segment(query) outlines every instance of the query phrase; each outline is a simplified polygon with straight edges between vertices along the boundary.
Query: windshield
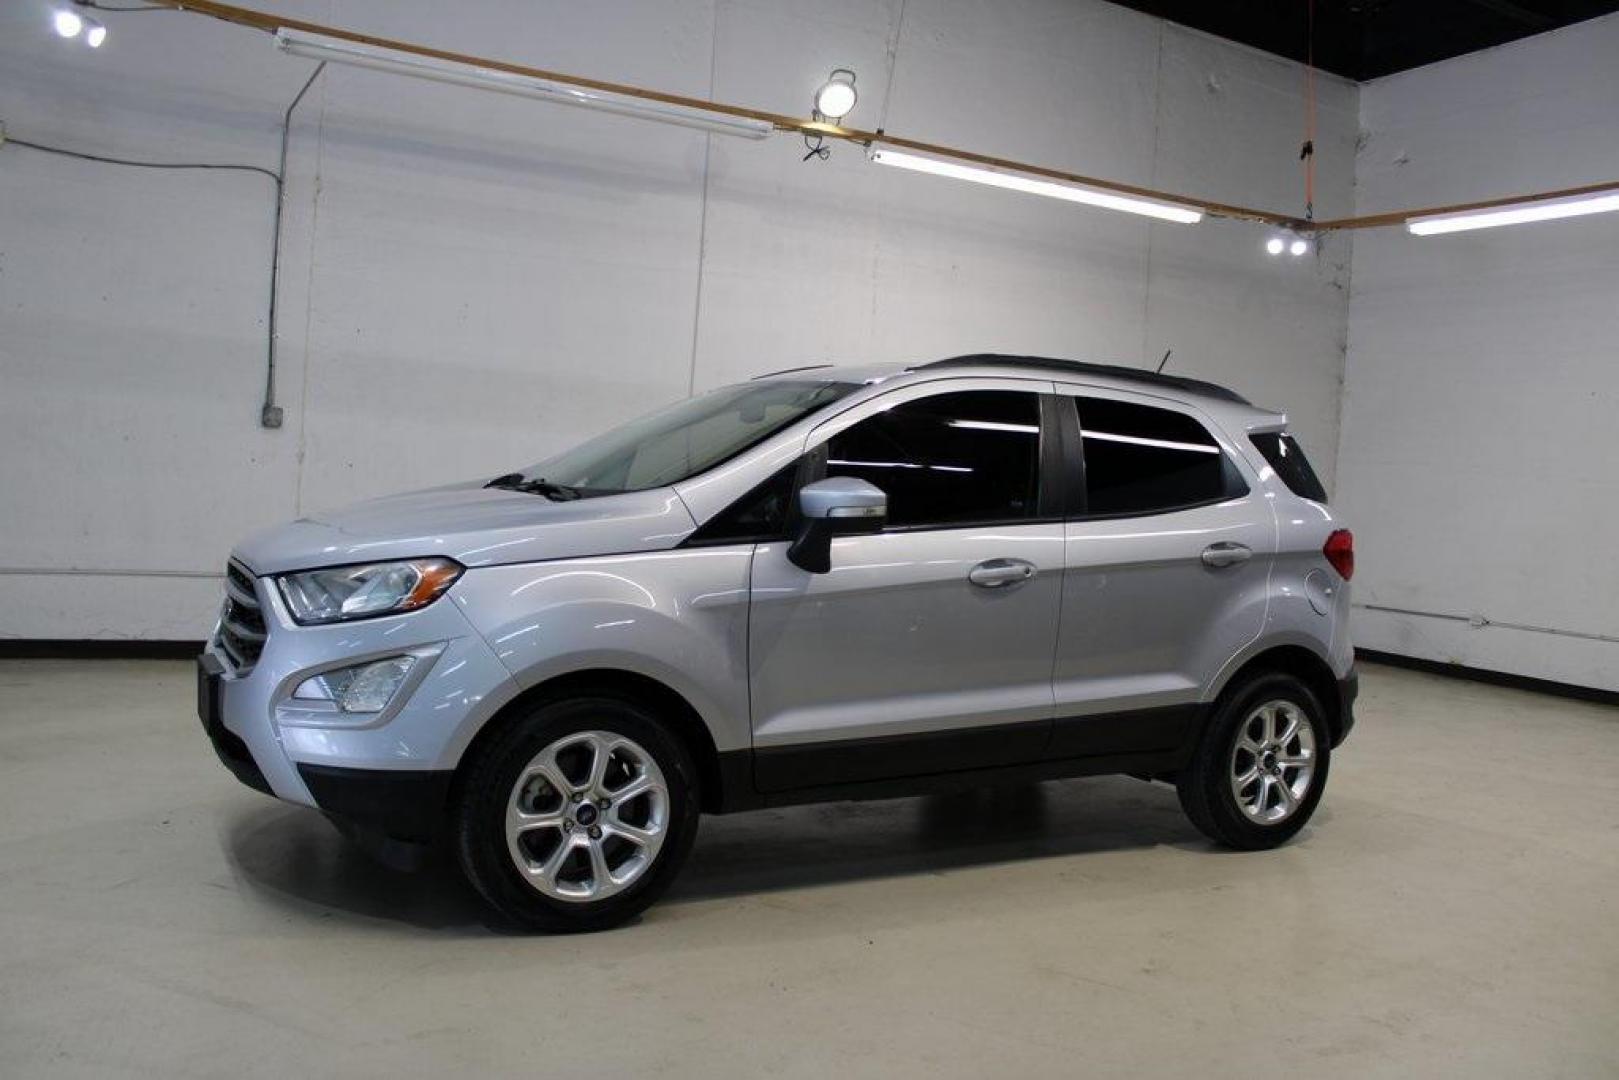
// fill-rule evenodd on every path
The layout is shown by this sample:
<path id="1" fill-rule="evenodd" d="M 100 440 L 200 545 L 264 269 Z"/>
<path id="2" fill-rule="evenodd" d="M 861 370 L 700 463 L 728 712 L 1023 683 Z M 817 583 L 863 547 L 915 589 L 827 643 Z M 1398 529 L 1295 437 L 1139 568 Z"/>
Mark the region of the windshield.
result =
<path id="1" fill-rule="evenodd" d="M 510 486 L 524 485 L 545 495 L 560 489 L 574 496 L 600 495 L 668 486 L 702 473 L 854 390 L 853 384 L 818 381 L 770 380 L 721 388 L 634 420 L 525 470 Z"/>

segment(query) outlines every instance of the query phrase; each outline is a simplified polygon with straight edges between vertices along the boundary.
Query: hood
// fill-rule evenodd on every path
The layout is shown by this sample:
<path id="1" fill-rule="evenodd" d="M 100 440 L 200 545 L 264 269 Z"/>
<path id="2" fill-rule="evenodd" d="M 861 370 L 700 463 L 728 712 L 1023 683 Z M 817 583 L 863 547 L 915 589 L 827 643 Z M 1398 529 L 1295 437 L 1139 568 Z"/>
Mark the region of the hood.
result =
<path id="1" fill-rule="evenodd" d="M 485 488 L 475 482 L 369 500 L 253 533 L 232 554 L 258 575 L 342 564 L 439 555 L 451 557 L 469 567 L 665 549 L 675 546 L 695 529 L 695 522 L 674 490 L 665 488 L 556 503 L 539 494 Z"/>

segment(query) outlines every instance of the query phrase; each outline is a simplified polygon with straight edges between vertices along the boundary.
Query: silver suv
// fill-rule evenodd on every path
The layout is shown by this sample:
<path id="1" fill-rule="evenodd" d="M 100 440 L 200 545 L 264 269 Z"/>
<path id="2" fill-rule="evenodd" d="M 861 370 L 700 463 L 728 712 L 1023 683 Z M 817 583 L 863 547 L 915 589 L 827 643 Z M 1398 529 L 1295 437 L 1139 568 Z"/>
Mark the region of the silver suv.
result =
<path id="1" fill-rule="evenodd" d="M 1351 728 L 1355 678 L 1346 623 L 1354 550 L 1284 419 L 1212 384 L 1129 369 L 1036 358 L 981 355 L 908 366 L 796 369 L 713 391 L 619 428 L 541 463 L 499 477 L 375 500 L 252 535 L 230 557 L 222 617 L 199 663 L 199 713 L 222 762 L 251 787 L 322 811 L 364 846 L 396 865 L 446 842 L 476 889 L 514 925 L 555 930 L 603 928 L 638 914 L 670 885 L 694 839 L 699 814 L 1109 773 L 1173 782 L 1192 822 L 1217 842 L 1248 850 L 1281 844 L 1308 821 L 1325 788 L 1331 753 Z"/>

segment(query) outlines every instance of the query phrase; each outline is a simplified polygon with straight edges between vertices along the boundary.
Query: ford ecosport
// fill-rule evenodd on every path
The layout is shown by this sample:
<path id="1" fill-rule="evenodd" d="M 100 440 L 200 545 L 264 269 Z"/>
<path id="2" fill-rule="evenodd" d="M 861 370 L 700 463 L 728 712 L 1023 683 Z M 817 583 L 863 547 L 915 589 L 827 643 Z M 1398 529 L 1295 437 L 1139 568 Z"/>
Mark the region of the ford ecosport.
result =
<path id="1" fill-rule="evenodd" d="M 1324 791 L 1332 751 L 1350 730 L 1355 682 L 1347 623 L 1354 548 L 1284 418 L 1213 384 L 1121 367 L 985 354 L 911 366 L 798 369 L 715 390 L 623 426 L 545 461 L 496 477 L 366 502 L 252 535 L 229 558 L 222 615 L 198 665 L 199 714 L 221 760 L 251 787 L 319 810 L 384 859 L 407 862 L 434 844 L 447 845 L 478 892 L 522 927 L 571 930 L 611 926 L 645 909 L 671 882 L 692 844 L 700 813 L 1109 773 L 1173 782 L 1191 822 L 1218 843 L 1251 850 L 1280 844 L 1306 824 Z"/>

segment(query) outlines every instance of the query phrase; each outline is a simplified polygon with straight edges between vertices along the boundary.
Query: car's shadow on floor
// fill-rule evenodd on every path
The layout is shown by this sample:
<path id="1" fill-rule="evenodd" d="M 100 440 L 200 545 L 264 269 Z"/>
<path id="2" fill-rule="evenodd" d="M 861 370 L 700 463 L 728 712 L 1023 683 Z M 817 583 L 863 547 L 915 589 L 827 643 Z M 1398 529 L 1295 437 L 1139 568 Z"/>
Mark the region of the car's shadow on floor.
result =
<path id="1" fill-rule="evenodd" d="M 240 885 L 269 903 L 316 910 L 316 917 L 340 915 L 397 922 L 423 929 L 481 931 L 487 924 L 481 900 L 442 853 L 418 872 L 405 872 L 384 866 L 345 838 L 322 816 L 313 810 L 260 800 L 249 803 L 244 798 L 221 826 L 221 845 Z"/>
<path id="2" fill-rule="evenodd" d="M 1205 843 L 1181 813 L 1173 788 L 1112 777 L 1001 788 L 987 788 L 925 797 L 872 802 L 813 805 L 706 819 L 688 866 L 670 890 L 666 902 L 802 888 L 1102 851 Z"/>
<path id="3" fill-rule="evenodd" d="M 1119 776 L 873 802 L 824 804 L 704 818 L 688 864 L 663 902 L 677 903 L 1103 851 L 1172 846 L 1214 851 L 1183 816 L 1172 788 Z M 445 856 L 415 874 L 391 870 L 372 860 L 314 812 L 280 804 L 243 804 L 222 829 L 222 845 L 241 882 L 269 900 L 435 930 L 502 930 L 488 922 L 482 903 Z"/>

